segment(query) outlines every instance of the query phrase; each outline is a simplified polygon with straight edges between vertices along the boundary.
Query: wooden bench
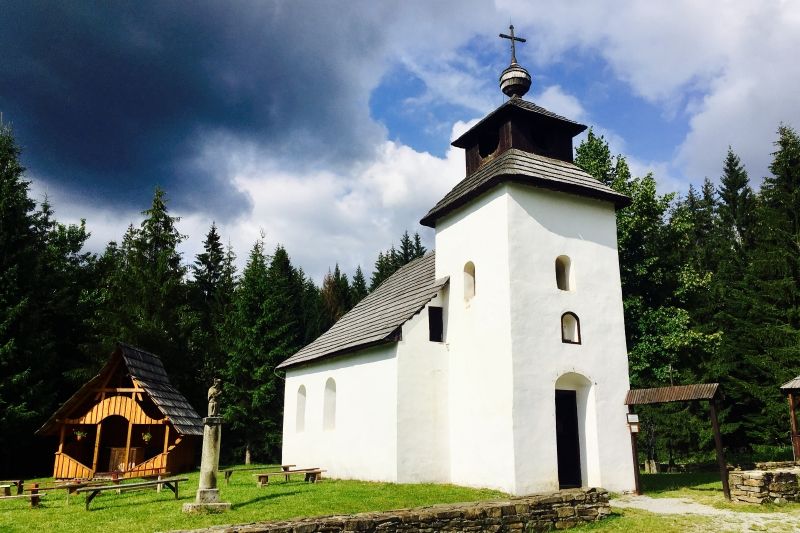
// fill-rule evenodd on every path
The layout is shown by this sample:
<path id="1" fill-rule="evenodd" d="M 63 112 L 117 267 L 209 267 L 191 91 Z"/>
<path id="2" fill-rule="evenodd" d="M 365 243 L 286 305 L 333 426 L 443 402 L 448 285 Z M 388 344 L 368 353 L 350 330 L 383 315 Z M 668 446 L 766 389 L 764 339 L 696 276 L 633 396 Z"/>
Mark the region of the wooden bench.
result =
<path id="1" fill-rule="evenodd" d="M 23 499 L 29 499 L 31 507 L 37 507 L 41 500 L 47 494 L 30 493 L 32 494 L 21 494 L 8 496 L 4 496 L 0 497 L 0 501 L 4 500 Z"/>
<path id="2" fill-rule="evenodd" d="M 18 495 L 22 495 L 24 484 L 24 480 L 20 479 L 14 480 L 0 480 L 0 488 L 4 485 L 9 485 L 9 495 L 10 493 L 10 485 L 16 486 Z"/>
<path id="3" fill-rule="evenodd" d="M 12 495 L 6 494 L 6 490 L 10 491 L 10 485 L 4 485 L 4 496 L 0 497 L 1 500 L 12 499 L 29 499 L 31 507 L 37 507 L 41 499 L 44 495 L 39 492 L 39 484 L 34 482 L 29 490 L 31 494 L 22 494 Z M 18 488 L 22 487 L 21 482 Z"/>
<path id="4" fill-rule="evenodd" d="M 231 468 L 222 470 L 225 479 L 226 485 L 228 485 L 231 477 L 234 472 L 239 471 L 247 471 L 260 470 L 264 467 L 252 467 L 248 468 L 236 468 L 238 469 Z M 286 471 L 292 468 L 298 466 L 293 464 L 288 464 L 286 465 L 281 465 L 282 471 Z M 287 480 L 288 482 L 288 475 Z"/>
<path id="5" fill-rule="evenodd" d="M 304 481 L 314 483 L 317 481 L 322 479 L 322 473 L 326 471 L 319 468 L 310 468 L 306 469 L 298 469 L 294 470 L 288 469 L 277 472 L 270 472 L 253 474 L 253 476 L 257 478 L 257 487 L 263 487 L 269 484 L 269 477 L 284 476 L 286 481 L 289 481 L 290 475 L 293 474 L 304 474 Z"/>
<path id="6" fill-rule="evenodd" d="M 174 492 L 175 499 L 178 499 L 178 483 L 188 481 L 188 478 L 185 477 L 181 478 L 167 478 L 156 480 L 131 483 L 125 483 L 78 488 L 75 493 L 87 493 L 85 505 L 87 511 L 92 500 L 101 492 L 110 490 L 121 491 L 139 490 L 154 487 L 165 486 Z"/>

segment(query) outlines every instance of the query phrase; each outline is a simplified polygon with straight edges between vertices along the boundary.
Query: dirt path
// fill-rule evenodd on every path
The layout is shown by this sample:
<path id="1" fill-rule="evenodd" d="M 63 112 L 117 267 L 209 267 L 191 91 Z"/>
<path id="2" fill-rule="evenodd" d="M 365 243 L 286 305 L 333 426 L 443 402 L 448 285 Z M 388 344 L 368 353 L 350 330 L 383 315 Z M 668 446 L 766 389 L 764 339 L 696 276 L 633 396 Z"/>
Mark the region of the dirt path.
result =
<path id="1" fill-rule="evenodd" d="M 687 498 L 652 498 L 648 496 L 633 496 L 629 495 L 611 500 L 611 507 L 640 509 L 658 514 L 693 514 L 712 517 L 715 531 L 735 532 L 744 531 L 769 531 L 793 533 L 800 532 L 800 511 L 763 513 L 745 512 L 738 512 L 733 510 L 719 509 L 699 503 Z"/>

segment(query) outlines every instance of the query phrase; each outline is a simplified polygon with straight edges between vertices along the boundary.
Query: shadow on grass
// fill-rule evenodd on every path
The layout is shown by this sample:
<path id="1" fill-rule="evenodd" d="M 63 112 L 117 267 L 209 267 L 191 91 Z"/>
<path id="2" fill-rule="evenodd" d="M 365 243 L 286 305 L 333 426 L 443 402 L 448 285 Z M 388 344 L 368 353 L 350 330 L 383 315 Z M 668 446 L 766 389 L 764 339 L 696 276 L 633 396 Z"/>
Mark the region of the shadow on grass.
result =
<path id="1" fill-rule="evenodd" d="M 275 494 L 266 494 L 246 501 L 233 504 L 233 509 L 238 509 L 261 502 L 293 496 L 301 493 L 301 491 L 292 491 L 288 492 L 283 492 Z"/>
<path id="2" fill-rule="evenodd" d="M 658 493 L 683 489 L 712 492 L 717 491 L 721 492 L 721 481 L 718 472 L 695 472 L 691 473 L 675 473 L 641 474 L 642 489 L 645 494 L 650 493 Z"/>

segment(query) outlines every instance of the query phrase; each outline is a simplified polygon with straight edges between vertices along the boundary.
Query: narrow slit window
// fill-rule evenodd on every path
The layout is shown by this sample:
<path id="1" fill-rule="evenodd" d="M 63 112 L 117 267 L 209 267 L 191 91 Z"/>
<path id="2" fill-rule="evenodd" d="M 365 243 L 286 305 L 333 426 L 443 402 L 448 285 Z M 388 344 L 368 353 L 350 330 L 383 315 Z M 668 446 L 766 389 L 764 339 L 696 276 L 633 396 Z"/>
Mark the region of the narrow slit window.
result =
<path id="1" fill-rule="evenodd" d="M 443 307 L 428 306 L 429 330 L 429 340 L 433 342 L 443 342 Z"/>
<path id="2" fill-rule="evenodd" d="M 562 343 L 581 344 L 580 327 L 580 322 L 577 316 L 571 312 L 562 314 L 561 321 Z"/>
<path id="3" fill-rule="evenodd" d="M 470 261 L 465 264 L 464 269 L 464 297 L 465 301 L 469 301 L 471 299 L 475 296 L 476 289 L 475 284 L 475 265 Z"/>
<path id="4" fill-rule="evenodd" d="M 297 395 L 296 428 L 296 432 L 300 433 L 304 431 L 305 427 L 306 396 L 306 389 L 304 385 L 301 385 L 298 389 Z"/>
<path id="5" fill-rule="evenodd" d="M 565 291 L 571 290 L 570 276 L 571 262 L 568 256 L 563 255 L 556 258 L 555 263 L 556 280 L 558 289 Z"/>
<path id="6" fill-rule="evenodd" d="M 336 425 L 336 384 L 333 378 L 328 378 L 325 385 L 324 398 L 323 427 L 324 430 L 334 430 Z"/>

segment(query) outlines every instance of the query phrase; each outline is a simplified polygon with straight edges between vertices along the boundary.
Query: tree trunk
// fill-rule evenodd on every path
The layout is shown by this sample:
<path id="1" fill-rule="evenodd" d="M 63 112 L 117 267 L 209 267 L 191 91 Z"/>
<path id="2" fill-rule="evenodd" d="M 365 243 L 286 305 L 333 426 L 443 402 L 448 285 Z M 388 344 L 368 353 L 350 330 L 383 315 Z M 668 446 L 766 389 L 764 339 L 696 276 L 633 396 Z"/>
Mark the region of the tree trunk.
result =
<path id="1" fill-rule="evenodd" d="M 245 452 L 245 464 L 247 465 L 251 464 L 251 454 L 250 443 L 248 442 L 246 443 Z"/>

